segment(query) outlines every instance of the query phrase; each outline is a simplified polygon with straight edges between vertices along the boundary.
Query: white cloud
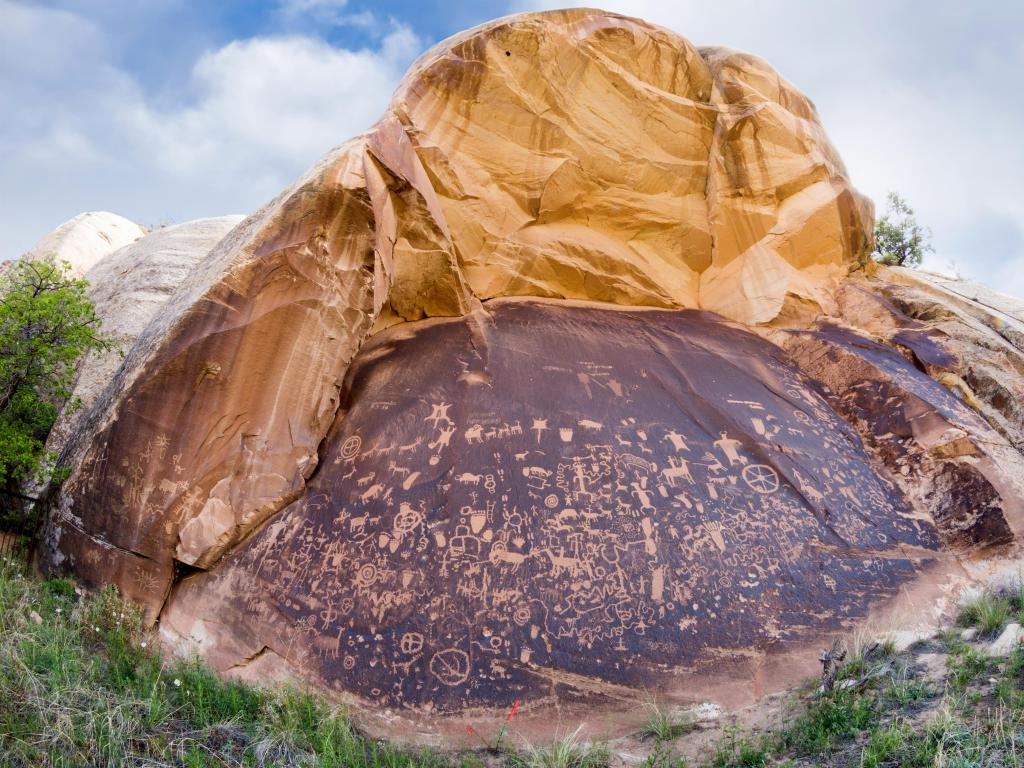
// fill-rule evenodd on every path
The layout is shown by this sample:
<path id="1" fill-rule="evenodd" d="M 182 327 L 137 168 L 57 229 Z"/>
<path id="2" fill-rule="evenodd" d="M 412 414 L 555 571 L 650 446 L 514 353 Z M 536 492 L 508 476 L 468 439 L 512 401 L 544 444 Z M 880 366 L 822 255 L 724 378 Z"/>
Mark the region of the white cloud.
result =
<path id="1" fill-rule="evenodd" d="M 358 24 L 345 0 L 280 0 L 276 7 L 286 35 L 238 41 L 206 51 L 156 93 L 116 63 L 117 8 L 135 7 L 124 3 L 105 4 L 103 17 L 0 0 L 0 218 L 0 258 L 18 254 L 66 218 L 86 209 L 109 209 L 144 223 L 252 210 L 286 186 L 330 147 L 366 129 L 382 113 L 398 80 L 422 43 L 409 29 L 363 13 L 369 47 L 351 51 L 302 33 L 334 24 Z M 989 4 L 984 12 L 956 0 L 910 3 L 870 0 L 818 3 L 790 0 L 757 3 L 740 0 L 603 0 L 606 7 L 663 24 L 700 45 L 723 44 L 759 53 L 813 98 L 858 187 L 880 202 L 890 188 L 903 193 L 934 232 L 937 252 L 929 265 L 943 267 L 953 260 L 963 274 L 1024 296 L 1024 197 L 1019 191 L 1024 173 L 1024 43 L 1017 31 L 1024 25 L 1024 3 Z M 530 0 L 532 6 L 562 6 L 572 0 Z"/>
<path id="2" fill-rule="evenodd" d="M 243 170 L 259 157 L 262 165 L 294 168 L 310 162 L 311 147 L 323 150 L 367 128 L 381 113 L 406 61 L 418 50 L 418 41 L 407 29 L 399 28 L 384 40 L 378 52 L 340 50 L 314 38 L 294 37 L 250 40 L 232 43 L 198 60 L 192 74 L 199 101 L 192 107 L 163 111 L 152 108 L 144 102 L 133 105 L 124 121 L 135 128 L 135 136 L 154 148 L 156 160 L 167 172 L 187 175 L 202 173 L 204 169 Z"/>
<path id="3" fill-rule="evenodd" d="M 307 21 L 322 25 L 337 26 L 350 26 L 370 32 L 378 32 L 381 26 L 376 16 L 370 11 L 366 10 L 356 13 L 350 13 L 346 11 L 348 4 L 347 0 L 281 0 L 278 6 L 278 12 L 285 23 L 300 24 Z"/>
<path id="4" fill-rule="evenodd" d="M 296 35 L 236 41 L 201 56 L 181 79 L 184 96 L 175 102 L 145 90 L 142 84 L 107 58 L 111 47 L 107 30 L 76 14 L 0 1 L 0 113 L 6 117 L 0 122 L 0 257 L 14 257 L 66 219 L 84 210 L 108 209 L 143 223 L 251 211 L 288 185 L 328 149 L 367 129 L 383 112 L 405 68 L 422 46 L 410 29 L 394 25 L 373 48 L 351 50 L 333 46 L 317 38 Z"/>
<path id="5" fill-rule="evenodd" d="M 646 19 L 673 29 L 697 45 L 722 45 L 743 49 L 763 57 L 815 101 L 827 130 L 846 162 L 855 185 L 882 205 L 888 189 L 900 191 L 917 210 L 919 220 L 933 228 L 936 253 L 927 266 L 944 267 L 953 260 L 962 274 L 1024 297 L 1024 196 L 1020 192 L 1024 169 L 1024 101 L 1024 44 L 1018 31 L 1024 26 L 1024 4 L 1013 2 L 972 4 L 949 0 L 909 3 L 874 0 L 824 2 L 724 0 L 604 0 L 603 8 Z M 575 4 L 569 0 L 530 0 L 529 5 L 512 2 L 509 12 Z"/>

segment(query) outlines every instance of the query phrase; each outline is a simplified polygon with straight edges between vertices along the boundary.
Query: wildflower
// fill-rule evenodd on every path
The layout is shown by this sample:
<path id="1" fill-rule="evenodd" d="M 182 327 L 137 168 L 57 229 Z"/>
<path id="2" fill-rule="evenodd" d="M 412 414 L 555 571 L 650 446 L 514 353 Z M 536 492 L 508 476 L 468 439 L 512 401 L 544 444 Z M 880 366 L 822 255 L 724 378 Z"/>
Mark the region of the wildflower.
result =
<path id="1" fill-rule="evenodd" d="M 180 687 L 181 683 L 180 679 L 175 678 L 173 682 L 174 686 L 176 687 Z"/>
<path id="2" fill-rule="evenodd" d="M 518 699 L 514 701 L 512 706 L 507 717 L 507 723 L 511 723 L 511 722 L 515 716 L 520 703 Z"/>
<path id="3" fill-rule="evenodd" d="M 478 737 L 478 735 L 475 730 L 471 725 L 467 725 L 466 728 L 468 734 L 472 736 Z"/>
<path id="4" fill-rule="evenodd" d="M 58 616 L 59 615 L 62 613 L 62 609 L 59 607 L 58 606 L 55 610 L 55 612 Z"/>
<path id="5" fill-rule="evenodd" d="M 147 643 L 144 641 L 140 644 L 143 649 L 147 647 Z"/>

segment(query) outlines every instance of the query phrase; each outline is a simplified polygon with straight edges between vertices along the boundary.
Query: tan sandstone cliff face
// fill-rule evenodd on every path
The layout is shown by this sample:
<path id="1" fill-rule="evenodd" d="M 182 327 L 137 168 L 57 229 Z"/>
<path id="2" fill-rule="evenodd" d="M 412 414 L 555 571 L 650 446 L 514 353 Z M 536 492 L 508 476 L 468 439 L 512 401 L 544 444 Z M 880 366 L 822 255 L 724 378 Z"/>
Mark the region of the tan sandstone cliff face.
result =
<path id="1" fill-rule="evenodd" d="M 93 302 L 106 334 L 113 339 L 116 348 L 91 355 L 83 362 L 71 396 L 81 403 L 81 409 L 60 415 L 47 440 L 46 449 L 58 453 L 79 420 L 90 408 L 113 378 L 121 363 L 123 354 L 131 348 L 148 323 L 184 281 L 193 269 L 243 216 L 227 216 L 194 221 L 162 228 L 139 238 L 99 258 L 83 275 L 89 283 L 89 297 Z"/>
<path id="2" fill-rule="evenodd" d="M 131 352 L 108 399 L 97 408 L 66 458 L 77 470 L 59 500 L 75 537 L 125 553 L 106 560 L 110 573 L 146 573 L 134 593 L 155 612 L 170 585 L 173 560 L 206 567 L 242 536 L 297 495 L 317 463 L 316 450 L 336 412 L 338 388 L 350 360 L 369 331 L 404 319 L 465 314 L 476 299 L 522 295 L 586 299 L 620 304 L 712 308 L 734 319 L 763 323 L 777 315 L 788 293 L 825 303 L 835 282 L 864 257 L 871 207 L 852 189 L 807 100 L 754 57 L 713 50 L 706 57 L 681 37 L 646 23 L 590 10 L 519 16 L 479 28 L 425 53 L 402 82 L 389 111 L 371 132 L 331 152 L 301 181 L 254 216 L 205 261 Z M 125 410 L 146 419 L 146 429 L 135 429 Z M 700 299 L 706 279 L 710 300 Z"/>
<path id="3" fill-rule="evenodd" d="M 61 457 L 71 476 L 53 494 L 43 563 L 94 584 L 114 582 L 173 638 L 201 651 L 222 670 L 298 675 L 364 703 L 450 713 L 504 704 L 521 693 L 544 705 L 596 699 L 620 709 L 646 686 L 664 686 L 673 697 L 707 689 L 717 667 L 749 691 L 768 684 L 771 654 L 853 622 L 959 554 L 1012 541 L 1022 528 L 1014 436 L 1021 416 L 970 375 L 977 307 L 939 328 L 917 318 L 918 292 L 900 309 L 887 294 L 893 283 L 855 273 L 868 254 L 872 208 L 852 187 L 808 100 L 757 58 L 723 49 L 697 49 L 670 31 L 597 10 L 511 16 L 443 42 L 414 64 L 378 125 L 329 153 L 297 183 L 233 230 L 192 271 L 140 334 L 110 385 L 81 421 Z M 961 381 L 960 399 L 941 385 Z"/>
<path id="4" fill-rule="evenodd" d="M 873 217 L 870 203 L 853 189 L 810 101 L 757 57 L 724 49 L 697 49 L 672 32 L 629 19 L 584 10 L 556 15 L 524 16 L 479 28 L 439 45 L 415 63 L 394 98 L 391 111 L 371 140 L 371 153 L 388 165 L 388 136 L 408 147 L 411 174 L 425 174 L 420 185 L 406 175 L 445 240 L 417 244 L 398 235 L 395 263 L 422 263 L 428 252 L 454 257 L 470 290 L 479 298 L 524 295 L 596 300 L 624 304 L 711 309 L 743 323 L 773 320 L 789 294 L 827 306 L 834 281 L 865 258 Z M 418 310 L 399 303 L 391 308 L 404 319 L 418 319 Z M 458 314 L 458 302 L 437 306 L 432 314 Z"/>

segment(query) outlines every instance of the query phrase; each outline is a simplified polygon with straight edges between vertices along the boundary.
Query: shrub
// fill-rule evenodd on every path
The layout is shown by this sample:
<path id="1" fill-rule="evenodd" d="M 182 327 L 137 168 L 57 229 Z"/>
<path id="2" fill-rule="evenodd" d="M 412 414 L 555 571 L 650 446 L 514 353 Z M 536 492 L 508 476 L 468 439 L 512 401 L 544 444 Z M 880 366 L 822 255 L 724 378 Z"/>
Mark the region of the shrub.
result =
<path id="1" fill-rule="evenodd" d="M 878 262 L 889 265 L 914 267 L 920 264 L 925 253 L 934 252 L 930 242 L 931 232 L 917 223 L 914 211 L 898 193 L 890 192 L 887 198 L 887 211 L 876 223 L 875 232 L 875 248 L 873 256 Z"/>

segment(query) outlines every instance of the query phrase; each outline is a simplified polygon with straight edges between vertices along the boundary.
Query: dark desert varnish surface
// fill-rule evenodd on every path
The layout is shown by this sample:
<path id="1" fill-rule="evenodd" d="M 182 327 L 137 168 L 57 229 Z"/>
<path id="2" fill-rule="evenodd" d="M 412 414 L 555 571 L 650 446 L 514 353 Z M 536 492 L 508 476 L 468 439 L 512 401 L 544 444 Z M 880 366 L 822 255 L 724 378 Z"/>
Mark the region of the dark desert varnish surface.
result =
<path id="1" fill-rule="evenodd" d="M 572 698 L 602 686 L 659 687 L 673 671 L 693 671 L 746 649 L 785 645 L 859 617 L 905 582 L 940 544 L 933 526 L 914 517 L 896 487 L 872 468 L 858 438 L 774 346 L 705 312 L 615 311 L 525 301 L 492 303 L 474 318 L 411 324 L 371 338 L 349 370 L 342 409 L 304 497 L 273 518 L 210 573 L 188 578 L 172 598 L 178 602 L 202 593 L 208 619 L 258 635 L 250 645 L 269 647 L 332 687 L 380 704 L 453 712 L 480 706 L 506 706 L 515 699 Z"/>

